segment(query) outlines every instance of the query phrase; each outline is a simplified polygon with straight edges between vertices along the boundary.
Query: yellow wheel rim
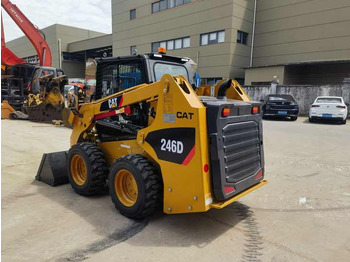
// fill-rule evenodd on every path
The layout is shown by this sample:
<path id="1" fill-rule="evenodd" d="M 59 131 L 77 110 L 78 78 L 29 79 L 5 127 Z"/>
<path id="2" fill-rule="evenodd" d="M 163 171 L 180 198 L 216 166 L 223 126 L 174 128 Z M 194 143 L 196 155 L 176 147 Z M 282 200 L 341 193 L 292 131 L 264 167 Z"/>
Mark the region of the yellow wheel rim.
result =
<path id="1" fill-rule="evenodd" d="M 75 183 L 80 186 L 84 184 L 86 182 L 87 178 L 87 170 L 85 162 L 83 158 L 79 155 L 74 155 L 71 161 L 71 172 L 72 178 Z"/>
<path id="2" fill-rule="evenodd" d="M 125 169 L 120 169 L 117 173 L 115 177 L 114 184 L 114 189 L 117 196 L 120 202 L 124 205 L 128 207 L 129 207 L 133 206 L 136 202 L 138 197 L 138 187 L 135 179 L 133 175 L 129 171 Z"/>

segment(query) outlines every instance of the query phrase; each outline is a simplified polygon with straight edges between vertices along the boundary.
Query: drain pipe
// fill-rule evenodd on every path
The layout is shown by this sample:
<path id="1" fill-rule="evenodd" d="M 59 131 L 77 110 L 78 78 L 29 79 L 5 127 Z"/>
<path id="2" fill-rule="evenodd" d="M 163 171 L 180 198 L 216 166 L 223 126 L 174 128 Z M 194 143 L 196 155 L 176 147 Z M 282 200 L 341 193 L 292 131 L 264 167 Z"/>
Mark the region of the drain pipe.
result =
<path id="1" fill-rule="evenodd" d="M 58 57 L 59 67 L 61 70 L 62 66 L 62 50 L 61 39 L 58 39 Z"/>
<path id="2" fill-rule="evenodd" d="M 255 0 L 254 3 L 254 10 L 253 23 L 252 34 L 251 45 L 250 60 L 249 67 L 252 67 L 253 65 L 253 51 L 254 47 L 255 33 L 256 18 L 257 6 L 257 0 Z"/>

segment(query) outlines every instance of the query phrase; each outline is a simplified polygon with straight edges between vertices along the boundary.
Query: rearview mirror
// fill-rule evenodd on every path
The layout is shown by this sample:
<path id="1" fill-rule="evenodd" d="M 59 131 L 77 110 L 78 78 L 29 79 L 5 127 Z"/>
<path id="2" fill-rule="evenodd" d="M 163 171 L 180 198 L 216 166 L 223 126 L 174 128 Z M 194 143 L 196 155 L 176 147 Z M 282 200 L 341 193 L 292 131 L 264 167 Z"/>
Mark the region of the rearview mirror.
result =
<path id="1" fill-rule="evenodd" d="M 260 100 L 261 103 L 265 102 L 263 101 L 265 100 Z"/>

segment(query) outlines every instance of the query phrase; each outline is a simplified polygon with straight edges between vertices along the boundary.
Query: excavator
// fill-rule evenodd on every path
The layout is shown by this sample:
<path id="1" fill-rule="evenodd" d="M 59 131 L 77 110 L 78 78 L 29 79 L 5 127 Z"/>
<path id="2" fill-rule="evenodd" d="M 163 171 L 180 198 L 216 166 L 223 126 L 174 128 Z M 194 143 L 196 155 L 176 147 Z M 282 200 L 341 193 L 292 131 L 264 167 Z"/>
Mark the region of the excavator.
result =
<path id="1" fill-rule="evenodd" d="M 52 186 L 69 183 L 74 191 L 84 197 L 102 193 L 107 183 L 112 201 L 121 214 L 131 219 L 139 219 L 150 215 L 161 206 L 166 214 L 205 212 L 213 208 L 221 209 L 266 184 L 265 176 L 261 108 L 261 104 L 251 100 L 235 80 L 225 79 L 213 86 L 196 87 L 193 78 L 194 72 L 189 58 L 169 56 L 163 49 L 156 53 L 97 59 L 95 101 L 85 102 L 82 98 L 81 90 L 74 88 L 67 90 L 65 105 L 70 109 L 69 121 L 73 127 L 70 139 L 71 148 L 67 151 L 44 154 L 37 173 L 36 179 Z"/>
<path id="2" fill-rule="evenodd" d="M 17 111 L 21 110 L 28 114 L 29 119 L 33 121 L 50 122 L 54 119 L 61 118 L 61 113 L 63 106 L 63 96 L 57 94 L 57 88 L 50 88 L 64 85 L 67 81 L 67 77 L 62 77 L 64 74 L 62 70 L 51 67 L 52 63 L 52 55 L 44 34 L 21 12 L 17 6 L 13 4 L 8 0 L 1 0 L 1 6 L 8 14 L 30 41 L 35 49 L 39 58 L 40 66 L 36 66 L 25 63 L 23 59 L 17 57 L 11 50 L 6 47 L 4 31 L 2 25 L 1 46 L 2 80 L 2 102 L 7 99 L 8 103 L 2 104 L 2 108 L 11 106 Z M 16 115 L 12 113 L 13 117 L 17 118 L 19 113 Z M 59 83 L 62 79 L 63 83 Z"/>

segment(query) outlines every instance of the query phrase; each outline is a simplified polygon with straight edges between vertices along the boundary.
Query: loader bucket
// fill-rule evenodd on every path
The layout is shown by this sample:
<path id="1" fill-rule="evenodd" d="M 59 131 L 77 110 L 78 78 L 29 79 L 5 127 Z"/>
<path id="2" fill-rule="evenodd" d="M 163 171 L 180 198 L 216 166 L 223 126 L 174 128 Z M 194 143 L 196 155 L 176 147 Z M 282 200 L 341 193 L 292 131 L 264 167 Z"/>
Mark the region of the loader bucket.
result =
<path id="1" fill-rule="evenodd" d="M 1 104 L 1 119 L 9 119 L 10 112 L 11 113 L 15 112 L 15 109 L 9 104 L 7 100 L 4 100 Z"/>
<path id="2" fill-rule="evenodd" d="M 68 179 L 67 160 L 67 151 L 60 151 L 62 152 L 48 153 L 44 153 L 35 179 L 43 182 L 51 186 L 56 186 L 64 184 L 69 183 Z"/>

